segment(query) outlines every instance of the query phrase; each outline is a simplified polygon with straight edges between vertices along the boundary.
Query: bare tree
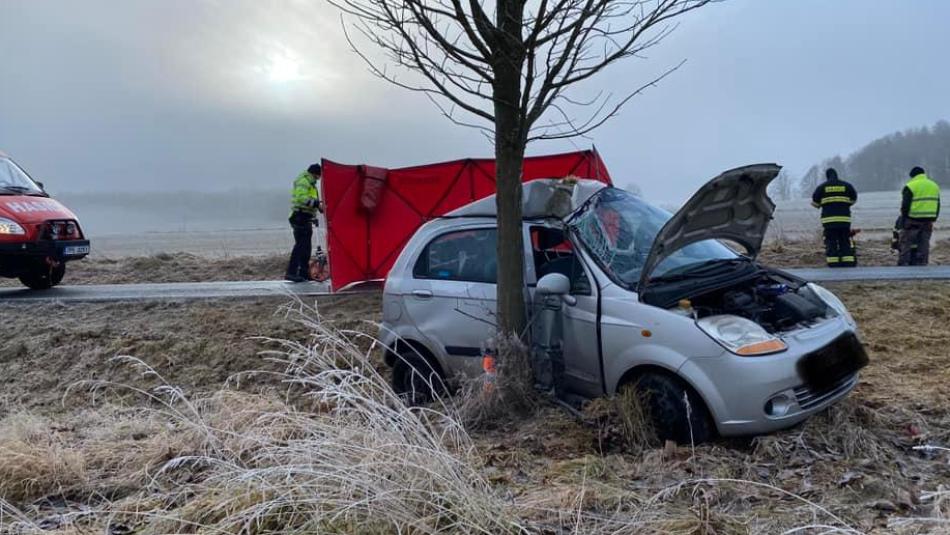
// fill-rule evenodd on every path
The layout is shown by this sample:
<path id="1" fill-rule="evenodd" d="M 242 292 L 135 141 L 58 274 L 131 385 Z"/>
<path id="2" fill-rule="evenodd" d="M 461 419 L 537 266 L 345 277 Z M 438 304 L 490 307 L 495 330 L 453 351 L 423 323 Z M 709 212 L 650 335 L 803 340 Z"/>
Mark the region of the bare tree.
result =
<path id="1" fill-rule="evenodd" d="M 799 197 L 811 198 L 813 192 L 818 185 L 823 181 L 824 173 L 821 167 L 817 165 L 813 165 L 799 181 Z"/>
<path id="2" fill-rule="evenodd" d="M 526 145 L 531 141 L 584 136 L 616 114 L 626 102 L 676 69 L 676 65 L 645 84 L 618 94 L 603 91 L 586 100 L 571 98 L 566 90 L 590 79 L 621 59 L 639 57 L 673 31 L 675 18 L 717 0 L 531 0 L 399 0 L 330 0 L 350 22 L 347 38 L 375 75 L 403 88 L 426 95 L 452 122 L 481 129 L 495 144 L 498 220 L 498 311 L 500 332 L 520 334 L 526 322 L 521 201 L 521 174 Z M 355 28 L 369 45 L 382 51 L 386 59 L 377 60 L 350 31 Z M 404 70 L 413 74 L 407 79 L 399 76 Z"/>
<path id="3" fill-rule="evenodd" d="M 791 200 L 795 193 L 796 185 L 794 179 L 783 169 L 770 185 L 770 194 L 778 200 L 785 201 Z"/>

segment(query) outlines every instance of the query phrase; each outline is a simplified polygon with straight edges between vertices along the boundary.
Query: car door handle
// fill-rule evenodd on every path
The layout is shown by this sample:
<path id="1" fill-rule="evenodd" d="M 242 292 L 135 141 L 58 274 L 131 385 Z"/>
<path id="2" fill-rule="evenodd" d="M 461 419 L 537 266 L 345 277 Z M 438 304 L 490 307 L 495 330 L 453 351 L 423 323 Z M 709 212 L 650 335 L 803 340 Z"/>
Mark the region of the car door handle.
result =
<path id="1" fill-rule="evenodd" d="M 414 290 L 411 292 L 413 296 L 424 299 L 428 299 L 433 297 L 432 291 L 428 290 Z"/>

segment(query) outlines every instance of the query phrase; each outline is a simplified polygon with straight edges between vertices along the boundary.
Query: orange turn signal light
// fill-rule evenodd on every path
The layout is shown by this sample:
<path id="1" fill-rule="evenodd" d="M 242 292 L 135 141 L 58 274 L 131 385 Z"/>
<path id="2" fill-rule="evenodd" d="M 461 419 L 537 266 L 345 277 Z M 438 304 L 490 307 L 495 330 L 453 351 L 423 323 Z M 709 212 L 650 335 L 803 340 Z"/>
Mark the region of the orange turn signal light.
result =
<path id="1" fill-rule="evenodd" d="M 744 346 L 735 351 L 736 353 L 743 356 L 750 356 L 761 355 L 779 352 L 787 349 L 787 345 L 782 341 L 778 339 L 773 339 L 768 341 L 758 342 Z"/>

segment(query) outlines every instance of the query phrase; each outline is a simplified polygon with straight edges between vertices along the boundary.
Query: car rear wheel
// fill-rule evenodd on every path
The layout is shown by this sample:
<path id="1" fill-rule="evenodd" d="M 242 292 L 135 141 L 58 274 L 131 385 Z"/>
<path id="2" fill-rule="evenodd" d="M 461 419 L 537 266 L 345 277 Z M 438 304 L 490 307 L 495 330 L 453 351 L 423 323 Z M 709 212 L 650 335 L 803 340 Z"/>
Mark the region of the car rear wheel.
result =
<path id="1" fill-rule="evenodd" d="M 408 404 L 414 406 L 429 403 L 446 392 L 444 380 L 440 373 L 423 357 L 411 349 L 404 349 L 398 353 L 393 368 L 392 386 L 394 391 Z"/>
<path id="2" fill-rule="evenodd" d="M 20 276 L 19 279 L 24 285 L 34 290 L 43 290 L 51 288 L 61 283 L 65 274 L 65 263 L 60 263 L 51 267 L 45 262 L 38 262 L 29 273 Z"/>
<path id="3" fill-rule="evenodd" d="M 657 437 L 663 440 L 672 440 L 680 444 L 698 444 L 711 440 L 715 435 L 715 429 L 708 411 L 703 401 L 690 386 L 678 378 L 663 373 L 648 373 L 639 377 L 632 385 L 646 404 L 646 409 L 652 422 Z"/>

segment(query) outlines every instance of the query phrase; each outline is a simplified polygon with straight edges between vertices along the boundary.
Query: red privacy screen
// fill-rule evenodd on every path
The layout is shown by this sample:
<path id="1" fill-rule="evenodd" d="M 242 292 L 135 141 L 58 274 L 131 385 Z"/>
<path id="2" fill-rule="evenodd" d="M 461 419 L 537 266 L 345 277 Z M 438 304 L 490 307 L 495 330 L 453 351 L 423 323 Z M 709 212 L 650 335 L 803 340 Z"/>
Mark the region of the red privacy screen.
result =
<path id="1" fill-rule="evenodd" d="M 426 222 L 460 207 L 495 193 L 495 161 L 491 159 L 467 159 L 448 162 L 396 169 L 386 169 L 362 165 L 345 165 L 323 160 L 322 194 L 326 205 L 327 237 L 332 289 L 336 291 L 359 282 L 384 279 L 404 246 L 418 228 Z M 607 169 L 595 150 L 525 158 L 523 170 L 523 182 L 544 178 L 561 178 L 569 175 L 611 183 Z"/>

